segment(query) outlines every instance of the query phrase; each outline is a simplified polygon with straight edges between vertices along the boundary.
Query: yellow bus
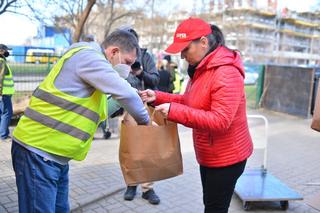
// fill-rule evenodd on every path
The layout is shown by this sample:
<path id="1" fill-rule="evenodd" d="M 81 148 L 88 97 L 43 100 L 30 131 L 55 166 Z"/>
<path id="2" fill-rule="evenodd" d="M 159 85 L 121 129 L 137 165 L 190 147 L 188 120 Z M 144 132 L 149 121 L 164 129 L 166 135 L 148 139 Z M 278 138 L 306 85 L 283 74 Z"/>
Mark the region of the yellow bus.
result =
<path id="1" fill-rule="evenodd" d="M 26 62 L 29 63 L 38 63 L 36 64 L 43 63 L 56 63 L 58 59 L 58 57 L 56 56 L 54 56 L 54 50 L 50 49 L 28 49 L 26 55 Z"/>

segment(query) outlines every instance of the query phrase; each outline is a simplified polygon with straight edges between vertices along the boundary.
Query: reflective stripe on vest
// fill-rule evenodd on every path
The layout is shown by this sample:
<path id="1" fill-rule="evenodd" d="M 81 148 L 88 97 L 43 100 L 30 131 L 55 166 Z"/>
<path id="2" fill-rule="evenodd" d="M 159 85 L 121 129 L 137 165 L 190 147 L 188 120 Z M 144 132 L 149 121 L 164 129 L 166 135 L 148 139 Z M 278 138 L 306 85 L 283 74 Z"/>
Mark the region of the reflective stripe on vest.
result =
<path id="1" fill-rule="evenodd" d="M 61 70 L 65 61 L 71 57 L 79 51 L 91 47 L 79 47 L 70 50 L 62 56 L 60 60 L 56 63 L 48 75 L 45 79 L 34 92 L 30 101 L 29 107 L 26 109 L 25 114 L 20 120 L 13 133 L 13 138 L 28 145 L 53 154 L 77 160 L 83 160 L 87 154 L 98 125 L 101 121 L 106 119 L 107 106 L 106 95 L 96 89 L 90 97 L 82 98 L 72 96 L 59 90 L 55 87 L 54 82 Z"/>
<path id="2" fill-rule="evenodd" d="M 29 108 L 27 108 L 24 113 L 24 115 L 32 119 L 33 120 L 38 122 L 44 125 L 53 129 L 55 129 L 74 137 L 79 139 L 80 140 L 85 141 L 89 139 L 91 135 L 77 128 L 67 124 L 61 122 L 50 117 L 37 112 Z"/>
<path id="3" fill-rule="evenodd" d="M 32 95 L 40 99 L 49 103 L 60 107 L 66 110 L 72 111 L 82 116 L 86 117 L 91 120 L 97 124 L 98 124 L 100 118 L 99 114 L 91 110 L 80 105 L 69 101 L 54 95 L 43 90 L 39 88 L 38 87 Z"/>
<path id="4" fill-rule="evenodd" d="M 12 72 L 11 68 L 9 66 L 4 59 L 2 58 L 0 58 L 0 60 L 1 60 L 5 61 L 5 63 L 4 63 L 8 71 L 8 72 L 9 73 L 5 74 L 2 84 L 3 88 L 2 89 L 2 94 L 5 95 L 13 95 L 15 91 L 14 88 L 14 84 Z"/>

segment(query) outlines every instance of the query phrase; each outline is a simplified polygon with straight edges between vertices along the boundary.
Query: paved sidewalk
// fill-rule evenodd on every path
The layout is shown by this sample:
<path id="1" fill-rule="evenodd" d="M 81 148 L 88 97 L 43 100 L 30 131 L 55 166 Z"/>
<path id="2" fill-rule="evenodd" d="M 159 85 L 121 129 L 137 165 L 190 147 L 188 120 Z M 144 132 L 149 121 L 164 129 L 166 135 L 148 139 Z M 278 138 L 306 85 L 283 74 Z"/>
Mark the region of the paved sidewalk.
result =
<path id="1" fill-rule="evenodd" d="M 161 198 L 161 203 L 157 206 L 152 206 L 142 199 L 140 190 L 134 201 L 123 201 L 123 195 L 125 186 L 118 163 L 118 148 L 119 140 L 115 138 L 108 140 L 95 140 L 86 160 L 82 162 L 72 162 L 70 168 L 70 199 L 73 212 L 108 212 L 112 213 L 137 212 L 182 213 L 186 212 L 194 213 L 203 212 L 202 197 L 199 169 L 194 157 L 191 130 L 179 126 L 184 165 L 184 175 L 167 180 L 160 181 L 155 184 L 155 189 Z M 268 156 L 268 171 L 304 196 L 313 195 L 320 191 L 320 185 L 307 186 L 307 183 L 320 183 L 320 134 L 310 129 L 310 121 L 275 113 L 258 112 L 267 115 L 270 125 Z M 0 212 L 18 212 L 15 182 L 11 166 L 10 153 L 10 144 L 0 143 Z M 303 213 L 314 213 L 318 212 L 305 204 L 304 201 L 289 202 L 289 208 L 286 212 Z M 282 212 L 277 203 L 268 203 L 264 205 L 255 205 L 250 212 Z M 241 202 L 235 195 L 232 200 L 229 212 L 233 213 L 244 212 Z M 249 167 L 256 166 L 261 158 L 261 153 L 257 152 L 248 163 Z M 253 123 L 255 129 L 260 130 L 261 124 Z M 91 204 L 80 207 L 80 206 L 89 203 Z M 102 134 L 97 134 L 98 139 Z"/>
<path id="2" fill-rule="evenodd" d="M 70 202 L 73 209 L 83 204 L 91 201 L 95 199 L 123 188 L 124 186 L 123 181 L 121 178 L 121 171 L 116 158 L 118 151 L 118 140 L 96 140 L 91 151 L 86 161 L 80 162 L 71 162 L 70 169 Z M 11 143 L 1 143 L 0 148 L 0 213 L 5 212 L 18 212 L 17 197 L 14 174 L 12 170 L 10 151 Z"/>

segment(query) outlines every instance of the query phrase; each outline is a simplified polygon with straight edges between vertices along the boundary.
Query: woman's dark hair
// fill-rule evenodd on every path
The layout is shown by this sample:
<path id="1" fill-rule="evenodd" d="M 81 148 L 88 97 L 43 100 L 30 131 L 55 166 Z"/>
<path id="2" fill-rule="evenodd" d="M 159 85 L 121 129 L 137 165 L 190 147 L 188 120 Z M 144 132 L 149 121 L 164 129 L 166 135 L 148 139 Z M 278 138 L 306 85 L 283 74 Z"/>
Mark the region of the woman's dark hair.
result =
<path id="1" fill-rule="evenodd" d="M 211 52 L 217 48 L 217 47 L 221 46 L 225 46 L 225 41 L 224 36 L 221 30 L 218 26 L 212 24 L 210 25 L 211 27 L 212 33 L 207 36 L 206 36 L 209 42 L 209 46 L 210 46 L 209 52 Z"/>
<path id="2" fill-rule="evenodd" d="M 221 30 L 218 26 L 211 24 L 211 29 L 212 33 L 206 36 L 207 40 L 208 38 L 209 48 L 210 46 L 209 50 L 205 56 L 209 55 L 212 52 L 217 48 L 220 46 L 223 46 L 233 52 L 235 52 L 235 50 L 230 49 L 227 47 L 226 47 L 225 42 L 224 36 Z M 189 65 L 188 70 L 189 71 L 187 71 L 191 79 L 192 78 L 193 78 L 194 73 L 197 66 L 200 62 L 196 63 L 198 64 L 193 65 Z M 200 40 L 201 38 L 197 39 Z"/>
<path id="3" fill-rule="evenodd" d="M 226 46 L 224 36 L 221 30 L 218 26 L 212 24 L 210 25 L 211 27 L 212 33 L 207 36 L 206 36 L 208 40 L 210 48 L 207 54 L 207 55 L 209 54 L 217 48 L 217 47 L 222 46 L 223 46 L 234 53 L 234 54 L 239 53 L 241 56 L 241 52 L 239 50 L 235 49 L 231 49 Z"/>

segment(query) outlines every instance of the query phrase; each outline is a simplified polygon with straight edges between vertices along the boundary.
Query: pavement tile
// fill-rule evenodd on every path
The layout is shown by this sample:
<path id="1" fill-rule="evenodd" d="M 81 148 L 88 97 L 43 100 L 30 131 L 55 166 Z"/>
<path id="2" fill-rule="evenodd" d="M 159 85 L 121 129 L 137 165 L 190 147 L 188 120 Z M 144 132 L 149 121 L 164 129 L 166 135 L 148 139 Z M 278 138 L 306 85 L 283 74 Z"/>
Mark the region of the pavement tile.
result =
<path id="1" fill-rule="evenodd" d="M 184 165 L 184 174 L 178 177 L 167 180 L 155 182 L 155 190 L 161 199 L 161 203 L 155 207 L 142 198 L 140 187 L 136 198 L 129 202 L 123 200 L 123 196 L 125 185 L 118 162 L 118 154 L 119 138 L 114 138 L 107 140 L 97 140 L 93 142 L 92 147 L 86 160 L 79 162 L 74 161 L 70 163 L 70 199 L 73 207 L 77 207 L 79 203 L 85 200 L 89 200 L 100 194 L 105 197 L 73 212 L 79 213 L 86 212 L 135 213 L 151 213 L 155 212 L 164 213 L 194 213 L 203 212 L 201 183 L 200 182 L 199 167 L 195 159 L 193 148 L 191 130 L 179 125 L 180 136 Z M 306 185 L 306 183 L 320 183 L 320 176 L 319 133 L 309 129 L 311 120 L 296 118 L 289 116 L 261 111 L 257 111 L 268 116 L 270 125 L 269 132 L 268 157 L 268 171 L 292 188 L 304 196 L 309 196 L 320 192 L 320 186 Z M 0 144 L 0 169 L 0 213 L 10 212 L 14 213 L 18 211 L 15 182 L 10 159 L 10 144 Z M 285 212 L 296 213 L 320 213 L 301 201 L 289 202 L 289 209 Z M 262 213 L 266 212 L 281 213 L 278 203 L 256 203 L 250 212 Z M 242 209 L 242 203 L 237 196 L 233 196 L 229 211 L 231 213 L 242 213 L 247 212 Z M 261 161 L 262 153 L 258 151 L 248 162 L 248 167 L 256 167 Z M 109 192 L 119 189 L 124 189 L 110 196 L 104 196 Z M 101 137 L 101 133 L 97 132 L 96 138 Z M 261 128 L 257 124 L 254 128 Z M 256 114 L 258 112 L 248 112 Z"/>

